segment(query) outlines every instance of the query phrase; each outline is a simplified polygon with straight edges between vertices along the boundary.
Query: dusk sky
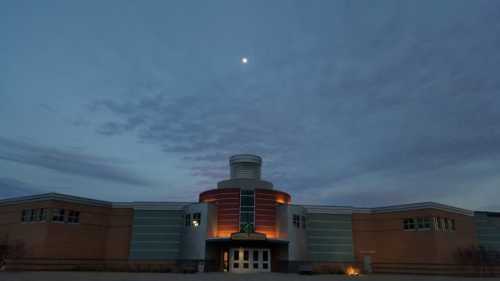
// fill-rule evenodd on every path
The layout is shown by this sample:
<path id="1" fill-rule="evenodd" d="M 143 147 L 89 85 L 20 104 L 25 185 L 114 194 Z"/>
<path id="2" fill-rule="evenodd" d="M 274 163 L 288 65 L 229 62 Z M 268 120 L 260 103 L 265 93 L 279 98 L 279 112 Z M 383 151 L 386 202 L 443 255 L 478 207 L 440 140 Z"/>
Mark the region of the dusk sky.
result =
<path id="1" fill-rule="evenodd" d="M 432 201 L 473 209 L 500 210 L 500 1 L 400 1 L 293 1 L 289 0 L 243 1 L 0 1 L 0 198 L 51 192 L 56 192 L 111 201 L 196 201 L 199 192 L 216 187 L 216 182 L 229 177 L 228 158 L 232 154 L 253 153 L 263 157 L 263 178 L 272 181 L 276 188 L 290 193 L 294 203 L 373 206 Z M 241 57 L 248 57 L 248 63 L 242 64 Z"/>

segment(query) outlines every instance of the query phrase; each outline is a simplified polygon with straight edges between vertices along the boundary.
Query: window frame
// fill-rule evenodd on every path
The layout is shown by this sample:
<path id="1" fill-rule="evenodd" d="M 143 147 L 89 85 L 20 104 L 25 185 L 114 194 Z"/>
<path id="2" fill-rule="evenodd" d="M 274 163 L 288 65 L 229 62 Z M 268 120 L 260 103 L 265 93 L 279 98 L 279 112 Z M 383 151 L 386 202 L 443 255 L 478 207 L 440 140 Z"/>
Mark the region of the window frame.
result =
<path id="1" fill-rule="evenodd" d="M 66 210 L 63 208 L 52 208 L 51 211 L 51 222 L 54 223 L 65 223 L 66 221 Z M 55 219 L 56 217 L 62 219 Z"/>
<path id="2" fill-rule="evenodd" d="M 239 220 L 239 226 L 240 232 L 243 232 L 243 227 L 247 224 L 251 225 L 253 231 L 255 231 L 255 211 L 256 199 L 256 195 L 254 190 L 240 189 L 240 197 Z M 252 205 L 248 204 L 251 197 Z"/>
<path id="3" fill-rule="evenodd" d="M 292 221 L 293 225 L 297 228 L 300 228 L 300 216 L 296 214 L 293 214 L 292 217 Z"/>
<path id="4" fill-rule="evenodd" d="M 415 231 L 417 226 L 414 218 L 406 218 L 404 219 L 403 220 L 403 230 L 408 231 Z"/>
<path id="5" fill-rule="evenodd" d="M 79 224 L 80 222 L 80 211 L 74 210 L 68 210 L 68 213 L 66 218 L 66 222 L 69 224 Z"/>

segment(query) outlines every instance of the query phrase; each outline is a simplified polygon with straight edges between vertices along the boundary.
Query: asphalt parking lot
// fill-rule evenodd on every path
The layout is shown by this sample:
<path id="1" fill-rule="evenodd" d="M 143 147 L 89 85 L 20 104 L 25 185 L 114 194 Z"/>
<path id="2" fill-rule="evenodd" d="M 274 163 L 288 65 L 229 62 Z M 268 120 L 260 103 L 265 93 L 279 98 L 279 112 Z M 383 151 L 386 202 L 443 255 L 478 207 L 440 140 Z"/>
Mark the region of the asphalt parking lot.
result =
<path id="1" fill-rule="evenodd" d="M 463 280 L 465 281 L 486 280 L 500 280 L 500 278 L 472 278 L 433 276 L 390 275 L 367 275 L 356 277 L 350 277 L 342 275 L 317 275 L 307 276 L 295 274 L 269 273 L 247 274 L 215 273 L 182 274 L 166 273 L 139 273 L 87 272 L 0 272 L 0 281 L 161 281 L 171 280 L 188 281 L 195 280 L 224 281 L 234 280 L 249 281 L 282 281 L 316 280 L 321 281 L 352 280 L 375 281 L 449 281 Z"/>

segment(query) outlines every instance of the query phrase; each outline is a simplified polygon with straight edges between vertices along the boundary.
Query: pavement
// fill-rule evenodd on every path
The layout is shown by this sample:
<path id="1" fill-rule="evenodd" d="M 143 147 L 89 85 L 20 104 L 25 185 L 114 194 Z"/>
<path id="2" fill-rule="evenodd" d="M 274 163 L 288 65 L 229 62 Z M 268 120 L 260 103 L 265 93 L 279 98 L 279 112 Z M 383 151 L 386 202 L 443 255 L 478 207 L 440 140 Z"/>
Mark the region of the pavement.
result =
<path id="1" fill-rule="evenodd" d="M 170 280 L 181 281 L 198 281 L 202 280 L 213 281 L 278 281 L 303 281 L 307 280 L 320 281 L 334 281 L 351 280 L 370 281 L 453 281 L 500 280 L 500 278 L 470 278 L 456 277 L 434 276 L 393 275 L 381 275 L 375 274 L 356 277 L 350 277 L 343 275 L 306 275 L 279 273 L 261 273 L 245 274 L 223 273 L 206 273 L 186 274 L 164 273 L 133 273 L 111 272 L 0 272 L 0 281 L 161 281 L 166 281 Z"/>

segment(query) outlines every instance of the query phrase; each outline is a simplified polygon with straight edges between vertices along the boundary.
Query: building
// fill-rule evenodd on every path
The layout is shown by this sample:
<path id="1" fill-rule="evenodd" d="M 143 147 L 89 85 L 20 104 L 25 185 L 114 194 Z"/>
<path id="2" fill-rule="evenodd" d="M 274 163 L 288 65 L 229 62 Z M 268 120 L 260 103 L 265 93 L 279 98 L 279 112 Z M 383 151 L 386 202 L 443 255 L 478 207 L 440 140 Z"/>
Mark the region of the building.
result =
<path id="1" fill-rule="evenodd" d="M 271 271 L 292 272 L 307 270 L 322 272 L 338 272 L 351 265 L 367 272 L 439 273 L 444 274 L 471 272 L 477 270 L 470 254 L 483 245 L 491 255 L 500 251 L 500 213 L 476 212 L 431 202 L 374 208 L 362 208 L 335 206 L 301 205 L 292 204 L 292 196 L 275 188 L 272 183 L 261 179 L 261 157 L 243 154 L 230 157 L 230 178 L 219 182 L 216 188 L 202 192 L 197 202 L 109 202 L 53 193 L 0 200 L 0 242 L 7 257 L 4 262 L 7 270 L 25 269 L 32 270 L 93 270 L 156 271 L 214 271 L 247 272 Z"/>

